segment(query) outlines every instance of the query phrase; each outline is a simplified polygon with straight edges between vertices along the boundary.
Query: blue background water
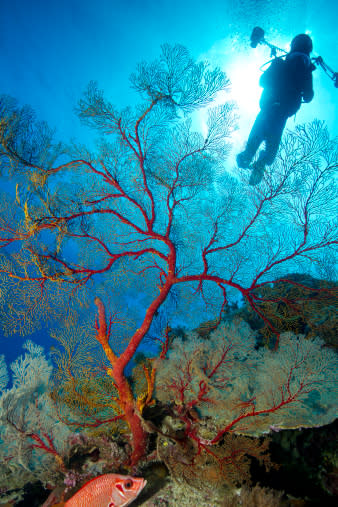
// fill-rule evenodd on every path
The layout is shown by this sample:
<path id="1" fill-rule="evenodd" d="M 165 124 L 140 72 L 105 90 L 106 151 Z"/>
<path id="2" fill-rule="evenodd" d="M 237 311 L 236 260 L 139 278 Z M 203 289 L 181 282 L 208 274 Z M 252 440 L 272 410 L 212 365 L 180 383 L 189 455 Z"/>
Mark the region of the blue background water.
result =
<path id="1" fill-rule="evenodd" d="M 196 0 L 94 0 L 12 0 L 8 2 L 1 0 L 0 5 L 0 61 L 1 77 L 0 92 L 12 95 L 22 104 L 30 104 L 36 111 L 38 117 L 57 129 L 57 138 L 68 141 L 71 136 L 90 144 L 94 141 L 92 132 L 82 126 L 74 114 L 73 109 L 89 81 L 96 80 L 112 102 L 120 106 L 132 104 L 138 98 L 129 87 L 128 78 L 138 62 L 145 60 L 150 61 L 159 55 L 161 44 L 165 42 L 184 44 L 196 59 L 205 58 L 213 65 L 219 65 L 226 71 L 233 84 L 231 93 L 239 107 L 239 130 L 233 135 L 234 149 L 225 167 L 230 172 L 234 166 L 234 152 L 243 145 L 258 109 L 260 66 L 271 56 L 267 47 L 250 48 L 250 34 L 254 26 L 259 25 L 265 29 L 267 40 L 286 50 L 293 35 L 307 31 L 314 41 L 314 56 L 321 55 L 334 70 L 338 71 L 337 31 L 338 3 L 325 0 L 214 0 L 196 2 Z M 338 91 L 322 70 L 318 69 L 314 74 L 315 99 L 311 104 L 305 105 L 297 115 L 296 122 L 303 123 L 316 117 L 326 121 L 332 135 L 338 135 L 337 108 Z M 0 338 L 0 353 L 5 353 L 11 362 L 18 354 L 22 338 Z M 44 333 L 33 337 L 38 341 L 49 343 Z M 294 120 L 289 120 L 288 127 L 292 129 Z"/>

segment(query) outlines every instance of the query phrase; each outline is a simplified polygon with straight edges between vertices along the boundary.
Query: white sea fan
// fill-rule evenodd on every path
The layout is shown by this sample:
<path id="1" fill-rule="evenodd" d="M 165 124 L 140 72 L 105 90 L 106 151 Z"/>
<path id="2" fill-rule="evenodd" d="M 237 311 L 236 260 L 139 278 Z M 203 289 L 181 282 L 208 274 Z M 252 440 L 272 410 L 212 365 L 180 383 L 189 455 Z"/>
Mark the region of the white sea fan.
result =
<path id="1" fill-rule="evenodd" d="M 168 357 L 162 362 L 157 374 L 156 389 L 156 397 L 163 401 L 168 402 L 179 397 L 180 386 L 186 385 L 184 392 L 184 399 L 186 404 L 197 398 L 200 389 L 201 381 L 208 387 L 208 398 L 212 398 L 212 403 L 203 402 L 195 408 L 201 409 L 202 415 L 211 417 L 223 415 L 225 410 L 225 398 L 231 406 L 232 398 L 238 398 L 240 394 L 250 396 L 249 389 L 250 371 L 248 358 L 256 354 L 255 347 L 255 334 L 247 323 L 243 321 L 222 324 L 213 332 L 207 340 L 200 337 L 195 333 L 191 333 L 186 341 L 179 338 L 174 339 Z M 177 387 L 172 387 L 175 383 Z"/>
<path id="2" fill-rule="evenodd" d="M 257 393 L 264 393 L 257 400 L 257 410 L 273 404 L 278 404 L 283 398 L 287 398 L 289 393 L 300 393 L 297 402 L 286 405 L 272 416 L 273 420 L 273 426 L 284 427 L 304 427 L 328 424 L 338 416 L 336 403 L 338 384 L 338 356 L 336 351 L 325 346 L 325 342 L 321 338 L 307 339 L 302 335 L 296 335 L 291 332 L 281 333 L 278 351 L 274 351 L 263 348 L 258 353 L 257 369 L 255 377 L 255 389 Z"/>
<path id="3" fill-rule="evenodd" d="M 47 386 L 52 370 L 52 365 L 47 360 L 43 353 L 43 349 L 41 346 L 37 345 L 30 341 L 28 341 L 23 345 L 29 352 L 24 355 L 17 358 L 10 366 L 13 373 L 13 387 L 20 389 L 30 389 L 35 390 L 43 386 Z"/>
<path id="4" fill-rule="evenodd" d="M 4 355 L 1 355 L 0 358 L 0 392 L 5 390 L 9 380 L 8 371 Z"/>
<path id="5" fill-rule="evenodd" d="M 65 445 L 71 430 L 59 420 L 50 396 L 49 385 L 52 370 L 52 366 L 46 358 L 42 347 L 28 340 L 23 346 L 28 352 L 18 358 L 11 364 L 12 376 L 12 387 L 0 394 L 0 455 L 3 461 L 0 471 L 0 492 L 1 500 L 20 500 L 24 485 L 39 480 L 45 485 L 53 482 L 55 475 L 59 473 L 59 463 L 52 454 L 31 445 L 37 442 L 29 436 L 35 434 L 49 445 L 48 437 L 61 455 L 65 454 Z M 3 357 L 0 357 L 0 372 L 1 364 L 5 364 Z M 10 495 L 15 492 L 14 498 Z"/>
<path id="6" fill-rule="evenodd" d="M 317 338 L 311 340 L 289 333 L 281 334 L 278 351 L 273 351 L 266 348 L 255 349 L 254 334 L 245 322 L 236 324 L 222 325 L 205 340 L 191 333 L 185 341 L 179 338 L 173 340 L 169 353 L 158 369 L 156 385 L 156 396 L 166 403 L 191 405 L 199 411 L 201 416 L 212 418 L 218 427 L 223 428 L 230 425 L 232 431 L 249 435 L 259 435 L 275 429 L 322 426 L 331 422 L 337 417 L 336 401 L 338 382 L 338 357 L 336 351 L 327 348 L 322 340 Z"/>
<path id="7" fill-rule="evenodd" d="M 36 356 L 41 357 L 44 355 L 44 351 L 43 347 L 37 344 L 36 344 L 30 340 L 26 340 L 24 344 L 23 343 L 23 348 L 27 350 L 32 356 Z"/>

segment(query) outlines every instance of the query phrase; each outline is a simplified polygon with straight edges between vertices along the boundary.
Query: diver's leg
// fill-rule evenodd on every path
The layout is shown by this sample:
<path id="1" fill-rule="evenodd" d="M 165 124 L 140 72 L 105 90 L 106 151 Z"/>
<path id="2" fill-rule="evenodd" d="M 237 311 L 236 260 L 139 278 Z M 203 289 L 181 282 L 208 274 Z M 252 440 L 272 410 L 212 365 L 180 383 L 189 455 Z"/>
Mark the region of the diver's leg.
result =
<path id="1" fill-rule="evenodd" d="M 253 185 L 259 184 L 263 177 L 266 165 L 271 165 L 274 161 L 277 154 L 283 131 L 286 125 L 287 117 L 278 110 L 275 110 L 269 119 L 269 127 L 265 133 L 265 149 L 261 151 L 257 160 L 253 165 L 253 171 L 249 183 Z"/>
<path id="2" fill-rule="evenodd" d="M 250 133 L 245 150 L 239 154 L 238 154 L 236 159 L 238 166 L 244 168 L 248 168 L 257 150 L 264 139 L 265 112 L 261 111 L 259 112 Z"/>
<path id="3" fill-rule="evenodd" d="M 269 127 L 265 133 L 265 149 L 259 153 L 259 157 L 256 163 L 260 165 L 271 165 L 274 161 L 276 157 L 285 125 L 288 117 L 277 109 L 271 115 L 269 122 Z"/>
<path id="4" fill-rule="evenodd" d="M 260 162 L 258 159 L 254 164 L 253 166 L 253 170 L 250 177 L 249 184 L 252 185 L 256 185 L 260 183 L 263 178 L 264 173 L 265 169 L 265 165 L 264 161 Z"/>

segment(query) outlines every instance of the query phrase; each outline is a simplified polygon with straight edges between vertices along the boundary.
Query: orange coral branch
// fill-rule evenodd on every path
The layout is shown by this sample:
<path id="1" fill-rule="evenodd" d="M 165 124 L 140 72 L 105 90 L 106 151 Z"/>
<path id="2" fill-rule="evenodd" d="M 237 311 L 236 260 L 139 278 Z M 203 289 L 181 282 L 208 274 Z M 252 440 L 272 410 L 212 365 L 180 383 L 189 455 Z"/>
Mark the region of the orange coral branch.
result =
<path id="1" fill-rule="evenodd" d="M 94 301 L 98 309 L 98 319 L 95 324 L 97 331 L 97 339 L 102 346 L 107 357 L 112 366 L 114 365 L 117 359 L 116 354 L 112 350 L 109 344 L 109 332 L 107 328 L 106 318 L 105 313 L 105 308 L 100 298 L 96 297 Z"/>
<path id="2" fill-rule="evenodd" d="M 147 383 L 147 391 L 142 395 L 138 397 L 137 402 L 137 407 L 140 413 L 141 414 L 142 414 L 144 407 L 152 404 L 152 396 L 154 388 L 155 381 L 156 369 L 155 367 L 149 368 L 148 368 L 144 365 L 143 364 L 143 368 Z"/>

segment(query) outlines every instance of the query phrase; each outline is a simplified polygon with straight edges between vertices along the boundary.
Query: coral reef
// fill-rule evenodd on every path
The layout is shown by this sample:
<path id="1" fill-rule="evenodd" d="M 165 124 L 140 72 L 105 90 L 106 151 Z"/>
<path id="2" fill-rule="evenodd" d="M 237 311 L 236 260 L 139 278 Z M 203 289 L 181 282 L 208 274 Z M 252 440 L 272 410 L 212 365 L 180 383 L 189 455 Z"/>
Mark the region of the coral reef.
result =
<path id="1" fill-rule="evenodd" d="M 26 354 L 13 362 L 10 387 L 3 359 L 0 363 L 0 478 L 1 498 L 5 501 L 21 499 L 32 485 L 55 489 L 47 503 L 71 494 L 82 482 L 105 471 L 145 474 L 150 464 L 164 463 L 171 477 L 164 481 L 174 500 L 163 497 L 161 505 L 216 504 L 228 496 L 231 502 L 278 503 L 280 495 L 263 490 L 266 485 L 254 479 L 253 468 L 271 469 L 266 433 L 281 434 L 284 429 L 323 426 L 336 418 L 334 385 L 337 380 L 337 355 L 317 334 L 322 333 L 330 344 L 334 339 L 336 292 L 330 282 L 287 274 L 297 272 L 330 271 L 337 242 L 337 139 L 331 139 L 325 124 L 317 119 L 286 134 L 274 165 L 266 170 L 260 186 L 251 187 L 247 170 L 231 176 L 223 165 L 236 124 L 236 107 L 231 100 L 213 107 L 214 100 L 231 84 L 221 68 L 211 69 L 208 62 L 194 61 L 184 46 L 163 44 L 160 58 L 151 63 L 142 62 L 130 79 L 141 100 L 135 107 L 120 109 L 113 106 L 94 82 L 90 82 L 77 107 L 79 120 L 99 132 L 100 139 L 93 151 L 79 144 L 64 145 L 54 142 L 52 131 L 45 123 L 37 122 L 33 111 L 7 96 L 0 95 L 0 172 L 13 191 L 0 194 L 0 327 L 6 335 L 28 334 L 46 325 L 59 327 L 50 334 L 58 341 L 50 363 L 41 348 L 28 341 Z M 332 465 L 325 477 L 328 489 L 334 492 L 335 461 L 329 449 L 325 457 Z M 232 295 L 246 303 L 234 320 L 228 310 Z M 196 133 L 192 115 L 207 107 L 204 128 Z M 173 331 L 169 326 L 182 322 L 196 331 Z M 147 356 L 136 363 L 136 354 L 149 345 Z M 233 495 L 235 487 L 242 487 L 239 497 Z M 265 341 L 275 348 L 260 346 Z"/>

